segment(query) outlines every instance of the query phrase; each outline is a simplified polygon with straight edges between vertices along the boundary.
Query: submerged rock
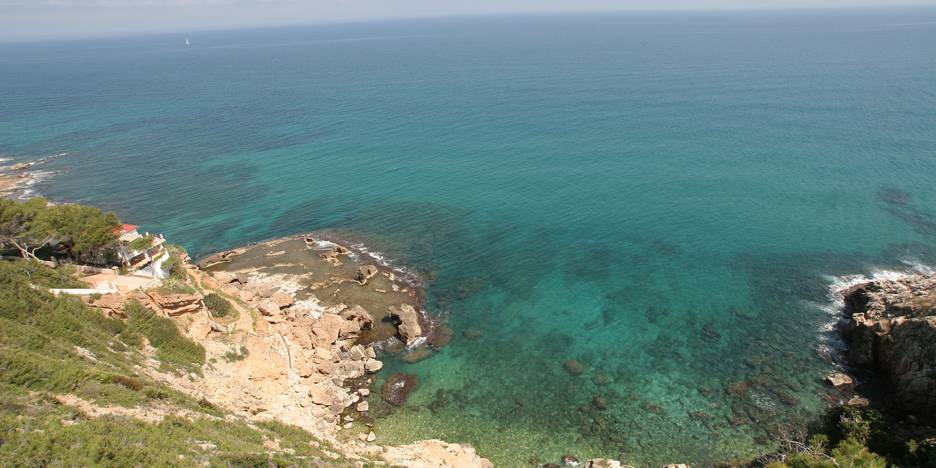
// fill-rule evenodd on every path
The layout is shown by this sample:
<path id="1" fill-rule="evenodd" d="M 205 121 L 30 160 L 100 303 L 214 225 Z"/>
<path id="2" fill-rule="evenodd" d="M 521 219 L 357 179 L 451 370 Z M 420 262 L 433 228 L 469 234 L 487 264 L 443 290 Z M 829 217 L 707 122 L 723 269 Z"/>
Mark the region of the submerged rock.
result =
<path id="1" fill-rule="evenodd" d="M 584 366 L 578 361 L 574 359 L 570 359 L 565 361 L 563 365 L 566 371 L 571 375 L 576 376 L 581 375 L 584 371 Z"/>
<path id="2" fill-rule="evenodd" d="M 435 323 L 432 327 L 427 335 L 427 342 L 429 346 L 436 350 L 439 350 L 448 344 L 452 338 L 452 329 L 443 323 Z"/>
<path id="3" fill-rule="evenodd" d="M 404 404 L 411 392 L 415 390 L 419 384 L 419 380 L 416 375 L 404 373 L 397 373 L 390 376 L 384 384 L 382 388 L 381 396 L 383 400 L 395 406 L 400 406 Z"/>
<path id="4" fill-rule="evenodd" d="M 607 399 L 601 396 L 596 396 L 592 398 L 592 403 L 595 408 L 599 410 L 603 410 L 607 409 L 608 405 Z"/>
<path id="5" fill-rule="evenodd" d="M 598 372 L 592 375 L 592 381 L 595 385 L 602 386 L 610 384 L 610 377 L 606 373 Z"/>
<path id="6" fill-rule="evenodd" d="M 473 340 L 479 338 L 483 336 L 483 332 L 481 330 L 473 328 L 463 330 L 462 334 L 465 338 Z"/>
<path id="7" fill-rule="evenodd" d="M 432 350 L 427 346 L 420 346 L 407 352 L 403 356 L 403 361 L 410 364 L 418 362 L 427 358 L 432 355 Z"/>

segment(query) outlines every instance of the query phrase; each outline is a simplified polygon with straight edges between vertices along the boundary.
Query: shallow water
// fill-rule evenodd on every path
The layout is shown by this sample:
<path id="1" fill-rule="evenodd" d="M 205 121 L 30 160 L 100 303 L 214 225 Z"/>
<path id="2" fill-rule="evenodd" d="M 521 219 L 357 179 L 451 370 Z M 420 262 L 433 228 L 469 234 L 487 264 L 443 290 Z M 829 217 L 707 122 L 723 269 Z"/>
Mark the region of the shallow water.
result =
<path id="1" fill-rule="evenodd" d="M 428 361 L 387 366 L 419 374 L 422 384 L 406 406 L 378 424 L 380 440 L 402 442 L 431 437 L 470 443 L 504 467 L 556 460 L 561 454 L 619 457 L 641 466 L 682 460 L 702 465 L 769 451 L 768 433 L 783 424 L 801 424 L 823 408 L 821 374 L 833 366 L 819 351 L 835 345 L 826 310 L 829 277 L 936 260 L 936 31 L 934 10 L 889 10 L 866 13 L 586 15 L 434 20 L 195 34 L 186 49 L 183 35 L 75 42 L 0 45 L 0 154 L 20 160 L 69 151 L 46 166 L 66 172 L 36 188 L 52 197 L 98 204 L 186 246 L 195 257 L 244 243 L 323 228 L 347 231 L 427 279 L 429 308 L 446 316 L 457 332 L 454 343 Z M 562 366 L 571 358 L 585 369 L 575 377 Z M 467 328 L 481 331 L 475 340 L 460 335 Z M 594 397 L 605 398 L 606 409 L 595 409 Z"/>

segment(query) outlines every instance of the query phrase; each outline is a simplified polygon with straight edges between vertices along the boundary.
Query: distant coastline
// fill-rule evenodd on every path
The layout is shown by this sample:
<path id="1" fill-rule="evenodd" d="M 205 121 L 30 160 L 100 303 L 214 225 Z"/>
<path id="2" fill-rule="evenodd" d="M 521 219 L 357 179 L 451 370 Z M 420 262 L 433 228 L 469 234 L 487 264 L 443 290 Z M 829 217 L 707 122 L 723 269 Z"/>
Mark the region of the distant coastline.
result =
<path id="1" fill-rule="evenodd" d="M 22 162 L 14 162 L 11 157 L 0 155 L 0 197 L 12 198 L 21 200 L 37 195 L 33 188 L 37 183 L 59 174 L 55 171 L 41 170 L 42 166 L 49 161 L 69 155 L 66 153 L 60 153 Z"/>

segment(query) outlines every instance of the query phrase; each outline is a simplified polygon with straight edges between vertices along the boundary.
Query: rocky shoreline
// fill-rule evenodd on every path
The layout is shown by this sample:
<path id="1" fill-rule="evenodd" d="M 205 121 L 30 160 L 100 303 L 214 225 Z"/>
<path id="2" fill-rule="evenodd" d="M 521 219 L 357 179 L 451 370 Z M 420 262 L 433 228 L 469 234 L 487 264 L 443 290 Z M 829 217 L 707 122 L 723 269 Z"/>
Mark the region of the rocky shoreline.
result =
<path id="1" fill-rule="evenodd" d="M 850 287 L 842 292 L 846 320 L 841 328 L 842 335 L 848 345 L 847 357 L 856 377 L 837 376 L 832 385 L 851 386 L 854 381 L 866 381 L 873 391 L 878 392 L 889 406 L 911 419 L 931 420 L 936 417 L 936 275 L 918 275 L 867 282 Z"/>
<path id="2" fill-rule="evenodd" d="M 373 414 L 400 406 L 418 385 L 418 380 L 407 374 L 391 374 L 380 386 L 375 374 L 384 367 L 380 357 L 399 353 L 404 359 L 415 354 L 426 357 L 446 343 L 438 337 L 448 333 L 445 325 L 422 309 L 422 291 L 367 254 L 332 241 L 305 235 L 272 240 L 215 254 L 194 265 L 183 255 L 184 279 L 168 281 L 160 288 L 86 298 L 87 302 L 111 317 L 126 318 L 124 306 L 134 300 L 160 315 L 170 318 L 185 335 L 205 348 L 208 360 L 200 375 L 177 375 L 160 371 L 158 361 L 152 360 L 138 370 L 160 381 L 253 421 L 276 420 L 301 427 L 347 456 L 380 457 L 392 465 L 423 467 L 451 466 L 492 467 L 470 447 L 431 439 L 404 446 L 381 446 Z M 213 312 L 205 300 L 212 295 L 223 297 L 233 311 L 222 316 Z"/>
<path id="3" fill-rule="evenodd" d="M 68 155 L 68 153 L 61 153 L 40 158 L 35 160 L 7 165 L 0 166 L 0 197 L 19 199 L 29 198 L 31 194 L 31 187 L 48 175 L 54 175 L 54 173 L 49 171 L 39 171 L 35 168 L 40 166 L 51 160 Z"/>

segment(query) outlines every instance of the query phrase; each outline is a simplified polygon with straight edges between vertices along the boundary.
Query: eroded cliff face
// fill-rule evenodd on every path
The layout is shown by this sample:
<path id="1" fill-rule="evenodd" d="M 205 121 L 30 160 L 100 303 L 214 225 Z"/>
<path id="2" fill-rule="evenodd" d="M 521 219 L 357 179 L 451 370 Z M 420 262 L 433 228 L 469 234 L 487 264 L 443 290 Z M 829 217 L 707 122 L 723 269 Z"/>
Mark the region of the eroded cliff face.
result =
<path id="1" fill-rule="evenodd" d="M 848 358 L 855 367 L 872 373 L 884 383 L 893 400 L 905 410 L 923 415 L 936 416 L 936 275 L 927 276 L 917 275 L 894 280 L 879 280 L 858 285 L 844 291 L 845 312 L 849 319 L 843 334 L 849 345 Z"/>

